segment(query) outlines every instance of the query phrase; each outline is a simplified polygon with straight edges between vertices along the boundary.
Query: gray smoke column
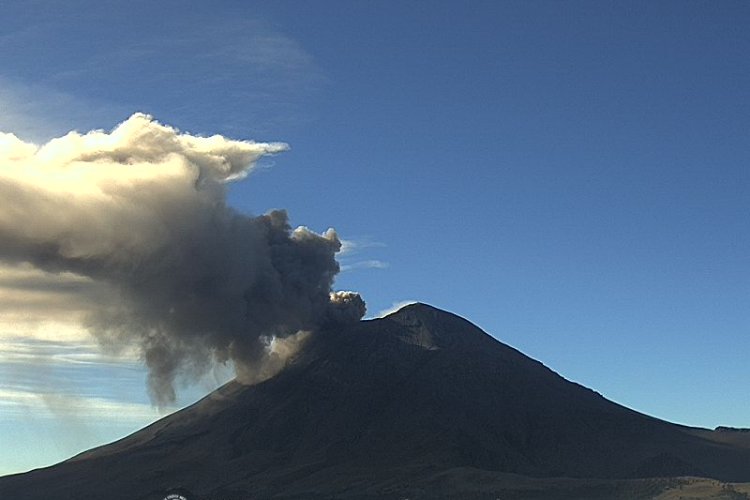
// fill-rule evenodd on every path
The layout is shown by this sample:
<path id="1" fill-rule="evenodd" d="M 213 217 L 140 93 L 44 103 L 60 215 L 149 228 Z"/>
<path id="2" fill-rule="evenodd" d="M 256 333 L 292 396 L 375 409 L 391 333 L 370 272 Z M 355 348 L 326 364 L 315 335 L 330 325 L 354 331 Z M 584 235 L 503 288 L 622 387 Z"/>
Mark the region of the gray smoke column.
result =
<path id="1" fill-rule="evenodd" d="M 137 113 L 110 132 L 95 131 L 84 134 L 73 132 L 39 147 L 20 140 L 11 134 L 0 134 L 0 260 L 10 264 L 27 262 L 46 272 L 72 272 L 112 288 L 116 300 L 102 300 L 87 325 L 103 346 L 114 348 L 137 344 L 148 367 L 151 395 L 160 405 L 174 400 L 174 377 L 204 373 L 214 361 L 233 361 L 239 375 L 257 372 L 269 352 L 269 338 L 284 339 L 330 322 L 357 321 L 364 315 L 364 301 L 352 292 L 332 292 L 332 285 L 339 268 L 335 256 L 342 244 L 332 228 L 320 235 L 303 227 L 292 229 L 283 210 L 252 218 L 232 210 L 225 202 L 225 184 L 245 178 L 260 157 L 286 151 L 286 144 L 229 140 L 221 136 L 199 137 L 183 133 Z"/>

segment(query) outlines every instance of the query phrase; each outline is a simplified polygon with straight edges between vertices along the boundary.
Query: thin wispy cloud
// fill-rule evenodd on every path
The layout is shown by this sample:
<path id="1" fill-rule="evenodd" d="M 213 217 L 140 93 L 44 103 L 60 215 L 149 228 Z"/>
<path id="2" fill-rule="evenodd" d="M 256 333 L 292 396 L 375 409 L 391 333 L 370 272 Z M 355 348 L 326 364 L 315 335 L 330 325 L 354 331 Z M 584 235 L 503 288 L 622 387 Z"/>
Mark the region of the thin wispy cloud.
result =
<path id="1" fill-rule="evenodd" d="M 130 114 L 129 108 L 120 103 L 104 99 L 77 96 L 59 89 L 53 85 L 34 82 L 26 82 L 5 77 L 0 69 L 0 131 L 12 131 L 19 137 L 39 144 L 73 129 L 99 128 Z"/>
<path id="2" fill-rule="evenodd" d="M 164 414 L 151 405 L 138 403 L 130 403 L 97 397 L 53 392 L 28 391 L 0 388 L 0 411 L 5 415 L 25 415 L 32 411 L 35 418 L 58 419 L 62 417 L 74 418 L 84 421 L 94 421 L 104 418 L 115 422 L 130 421 L 140 422 L 161 417 Z"/>
<path id="3" fill-rule="evenodd" d="M 401 301 L 393 302 L 390 306 L 386 308 L 381 310 L 376 314 L 367 319 L 382 318 L 396 312 L 402 308 L 408 305 L 413 304 L 419 302 L 415 300 L 403 300 Z"/>
<path id="4" fill-rule="evenodd" d="M 310 104 L 329 81 L 313 56 L 292 37 L 261 21 L 254 19 L 235 19 L 223 16 L 205 20 L 201 25 L 185 24 L 179 19 L 167 19 L 165 28 L 125 44 L 108 47 L 85 54 L 75 64 L 55 72 L 49 79 L 50 84 L 62 89 L 71 89 L 85 81 L 90 96 L 110 96 L 112 86 L 119 89 L 117 94 L 119 103 L 170 118 L 174 123 L 190 122 L 196 132 L 263 135 L 279 125 L 285 126 L 308 122 L 312 118 Z M 171 89 L 165 93 L 157 89 Z"/>
<path id="5" fill-rule="evenodd" d="M 16 336 L 3 338 L 0 344 L 0 391 L 11 392 L 27 392 L 32 394 L 52 392 L 61 394 L 68 393 L 88 397 L 98 397 L 108 399 L 119 399 L 117 394 L 140 393 L 145 375 L 141 366 L 139 357 L 135 351 L 125 352 L 116 357 L 102 352 L 90 339 L 67 340 L 63 339 L 55 340 Z M 101 382 L 105 380 L 110 381 L 110 385 Z"/>
<path id="6" fill-rule="evenodd" d="M 42 359 L 47 366 L 54 364 L 63 365 L 110 365 L 120 367 L 129 361 L 135 366 L 139 366 L 139 359 L 137 351 L 133 350 L 121 353 L 116 356 L 101 352 L 97 344 L 92 341 L 88 343 L 78 341 L 74 342 L 59 340 L 49 340 L 23 337 L 4 338 L 0 346 L 0 364 L 17 363 L 39 363 Z"/>
<path id="7" fill-rule="evenodd" d="M 346 239 L 342 240 L 342 247 L 337 257 L 340 264 L 341 272 L 348 272 L 357 270 L 372 269 L 385 269 L 389 267 L 389 263 L 381 259 L 363 258 L 363 253 L 367 253 L 370 249 L 386 247 L 383 243 L 370 240 L 366 238 L 360 239 Z"/>
<path id="8" fill-rule="evenodd" d="M 44 43 L 58 43 L 70 36 L 53 16 L 54 9 L 49 9 L 12 33 L 0 34 L 0 117 L 0 130 L 11 130 L 22 138 L 39 143 L 73 129 L 108 128 L 137 109 L 165 117 L 177 125 L 188 124 L 193 132 L 247 136 L 272 134 L 281 126 L 287 127 L 309 122 L 314 116 L 317 97 L 329 84 L 328 76 L 311 52 L 292 36 L 276 26 L 262 20 L 212 12 L 197 23 L 191 15 L 177 12 L 165 19 L 160 29 L 141 31 L 118 28 L 116 37 L 101 40 L 73 53 L 61 53 L 58 58 L 43 55 L 39 65 L 30 66 L 14 55 L 40 49 Z M 89 13 L 81 13 L 76 19 L 77 30 L 83 38 L 96 31 L 87 21 Z"/>
<path id="9" fill-rule="evenodd" d="M 370 240 L 366 238 L 360 239 L 341 239 L 342 247 L 339 253 L 340 257 L 348 256 L 372 248 L 382 248 L 386 246 L 384 243 Z"/>
<path id="10" fill-rule="evenodd" d="M 164 413 L 144 402 L 123 401 L 94 395 L 84 395 L 75 392 L 35 388 L 14 388 L 0 387 L 0 414 L 5 422 L 18 422 L 13 426 L 21 433 L 36 431 L 43 438 L 36 441 L 33 449 L 18 446 L 19 437 L 15 435 L 0 435 L 0 448 L 5 447 L 14 453 L 0 456 L 0 474 L 22 471 L 60 461 L 98 444 L 104 439 L 109 440 L 118 439 L 162 417 Z M 45 453 L 47 463 L 39 463 L 38 453 Z M 101 426 L 102 421 L 108 422 L 105 428 Z"/>
<path id="11" fill-rule="evenodd" d="M 195 383 L 199 386 L 194 394 L 189 394 L 175 406 L 164 406 L 157 411 L 142 398 L 142 386 L 146 374 L 137 351 L 133 350 L 114 355 L 101 352 L 97 344 L 80 342 L 15 337 L 3 339 L 0 348 L 0 413 L 8 417 L 11 410 L 16 414 L 26 411 L 38 415 L 37 408 L 47 409 L 41 416 L 50 417 L 76 413 L 83 419 L 90 419 L 111 410 L 130 414 L 132 418 L 154 418 L 193 400 L 196 394 L 200 395 L 213 390 L 231 379 L 233 372 L 231 365 L 218 365 Z M 137 404 L 131 405 L 135 396 Z M 62 403 L 70 403 L 68 408 Z"/>
<path id="12" fill-rule="evenodd" d="M 340 268 L 342 272 L 364 269 L 385 269 L 389 267 L 388 263 L 380 260 L 374 259 L 369 260 L 357 261 L 350 264 L 341 264 Z"/>

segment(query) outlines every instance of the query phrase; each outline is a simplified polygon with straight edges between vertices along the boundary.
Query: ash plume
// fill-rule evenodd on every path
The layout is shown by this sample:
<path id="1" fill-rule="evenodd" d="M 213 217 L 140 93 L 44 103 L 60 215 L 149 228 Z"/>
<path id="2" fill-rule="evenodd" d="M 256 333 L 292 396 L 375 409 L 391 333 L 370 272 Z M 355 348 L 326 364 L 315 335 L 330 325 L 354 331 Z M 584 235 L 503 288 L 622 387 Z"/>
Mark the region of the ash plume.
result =
<path id="1" fill-rule="evenodd" d="M 302 226 L 292 230 L 285 211 L 277 210 L 255 217 L 240 214 L 225 204 L 226 183 L 242 179 L 252 171 L 258 158 L 287 150 L 286 144 L 230 140 L 221 136 L 199 137 L 182 133 L 143 114 L 135 114 L 110 132 L 94 131 L 84 134 L 73 132 L 40 146 L 24 142 L 11 134 L 0 134 L 0 261 L 11 264 L 28 263 L 43 271 L 73 273 L 107 286 L 111 292 L 99 299 L 86 325 L 102 346 L 111 350 L 136 344 L 149 370 L 149 387 L 153 400 L 161 405 L 175 400 L 174 382 L 177 376 L 201 375 L 215 362 L 233 362 L 239 377 L 255 378 L 268 371 L 262 364 L 271 358 L 275 367 L 305 336 L 297 333 L 312 330 L 325 323 L 359 320 L 364 314 L 364 302 L 355 292 L 332 292 L 333 281 L 340 268 L 335 257 L 342 243 L 332 228 L 320 235 Z M 278 350 L 269 349 L 272 338 L 291 339 Z"/>

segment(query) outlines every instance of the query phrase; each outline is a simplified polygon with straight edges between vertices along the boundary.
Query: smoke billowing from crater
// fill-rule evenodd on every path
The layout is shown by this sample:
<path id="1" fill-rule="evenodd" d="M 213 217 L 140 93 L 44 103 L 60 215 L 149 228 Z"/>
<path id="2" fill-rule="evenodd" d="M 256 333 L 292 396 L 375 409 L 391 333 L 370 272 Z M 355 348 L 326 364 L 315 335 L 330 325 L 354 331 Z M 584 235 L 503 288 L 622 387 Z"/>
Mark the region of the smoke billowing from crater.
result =
<path id="1" fill-rule="evenodd" d="M 256 217 L 239 214 L 225 204 L 225 184 L 246 177 L 259 158 L 287 150 L 286 144 L 228 140 L 222 136 L 198 137 L 180 132 L 137 113 L 109 133 L 97 130 L 83 135 L 73 132 L 39 147 L 20 140 L 11 134 L 0 134 L 0 260 L 12 264 L 25 262 L 47 272 L 71 272 L 107 286 L 114 292 L 102 295 L 86 325 L 103 346 L 113 349 L 137 344 L 148 367 L 151 396 L 160 405 L 174 400 L 175 377 L 204 374 L 214 361 L 232 361 L 240 378 L 253 379 L 265 376 L 305 337 L 300 333 L 330 322 L 357 321 L 364 315 L 364 302 L 355 292 L 332 292 L 333 279 L 340 269 L 335 257 L 342 244 L 332 228 L 320 235 L 303 227 L 291 229 L 286 212 L 278 210 Z M 272 338 L 288 339 L 273 346 Z"/>

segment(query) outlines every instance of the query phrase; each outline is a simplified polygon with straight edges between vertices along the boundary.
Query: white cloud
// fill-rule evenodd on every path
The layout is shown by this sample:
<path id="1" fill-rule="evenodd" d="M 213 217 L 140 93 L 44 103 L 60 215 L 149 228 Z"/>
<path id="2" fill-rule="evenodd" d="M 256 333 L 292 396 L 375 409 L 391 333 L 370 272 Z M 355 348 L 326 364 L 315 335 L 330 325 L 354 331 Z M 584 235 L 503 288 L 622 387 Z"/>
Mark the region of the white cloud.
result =
<path id="1" fill-rule="evenodd" d="M 55 364 L 62 365 L 109 365 L 124 366 L 127 362 L 135 366 L 139 366 L 139 353 L 134 349 L 122 352 L 116 356 L 102 352 L 91 338 L 80 339 L 58 338 L 54 339 L 34 337 L 30 335 L 11 337 L 6 335 L 0 344 L 0 364 L 23 363 L 43 363 L 48 366 Z"/>
<path id="2" fill-rule="evenodd" d="M 396 312 L 402 308 L 408 305 L 413 304 L 419 302 L 415 300 L 403 300 L 401 301 L 395 302 L 390 306 L 380 311 L 375 315 L 371 318 L 382 318 Z"/>
<path id="3" fill-rule="evenodd" d="M 369 240 L 370 239 L 341 239 L 342 247 L 339 253 L 339 257 L 344 257 L 359 253 L 364 250 L 372 248 L 381 248 L 387 246 L 383 243 Z"/>
<path id="4" fill-rule="evenodd" d="M 365 269 L 385 269 L 389 267 L 389 263 L 379 259 L 357 259 L 356 257 L 369 249 L 373 248 L 386 247 L 383 243 L 373 241 L 366 239 L 343 239 L 341 250 L 336 257 L 340 264 L 340 270 L 343 272 Z"/>
<path id="5" fill-rule="evenodd" d="M 163 412 L 148 404 L 125 402 L 98 397 L 56 392 L 27 391 L 14 389 L 0 388 L 0 412 L 5 417 L 25 415 L 32 412 L 36 418 L 73 418 L 84 421 L 88 420 L 98 421 L 104 418 L 115 424 L 119 422 L 153 420 L 163 416 Z"/>
<path id="6" fill-rule="evenodd" d="M 342 272 L 344 272 L 362 269 L 385 269 L 389 267 L 388 263 L 380 260 L 374 259 L 369 260 L 357 261 L 347 264 L 341 264 L 340 268 Z"/>

